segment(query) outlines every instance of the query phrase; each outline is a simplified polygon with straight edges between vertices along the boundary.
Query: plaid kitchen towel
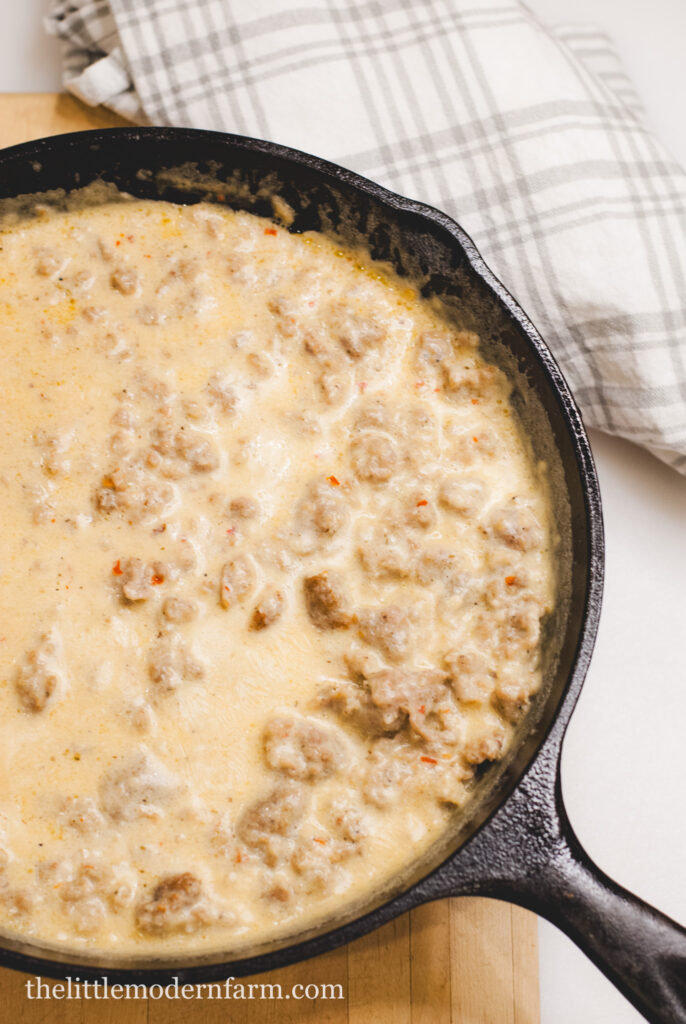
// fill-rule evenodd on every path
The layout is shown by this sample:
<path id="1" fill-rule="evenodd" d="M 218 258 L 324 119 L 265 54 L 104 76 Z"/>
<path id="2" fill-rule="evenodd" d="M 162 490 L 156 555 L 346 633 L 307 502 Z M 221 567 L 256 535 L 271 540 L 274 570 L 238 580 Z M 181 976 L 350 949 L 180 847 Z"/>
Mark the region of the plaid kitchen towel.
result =
<path id="1" fill-rule="evenodd" d="M 607 38 L 596 29 L 575 27 L 548 29 L 518 0 L 212 0 L 54 0 L 46 28 L 65 42 L 65 86 L 89 104 L 103 103 L 131 119 L 158 124 L 212 128 L 267 138 L 332 159 L 413 198 L 423 200 L 453 215 L 472 236 L 487 261 L 531 315 L 562 365 L 588 423 L 642 444 L 666 462 L 686 473 L 686 175 L 655 139 Z"/>

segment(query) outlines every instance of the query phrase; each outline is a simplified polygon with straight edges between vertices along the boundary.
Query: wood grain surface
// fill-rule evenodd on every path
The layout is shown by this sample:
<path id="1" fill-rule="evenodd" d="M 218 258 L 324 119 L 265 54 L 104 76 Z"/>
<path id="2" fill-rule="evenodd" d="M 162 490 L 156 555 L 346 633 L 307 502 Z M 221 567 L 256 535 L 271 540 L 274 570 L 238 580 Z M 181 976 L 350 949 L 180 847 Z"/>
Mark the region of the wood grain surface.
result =
<path id="1" fill-rule="evenodd" d="M 466 1024 L 539 1024 L 537 928 L 535 915 L 497 901 L 466 898 L 442 901 L 416 909 L 351 945 L 300 964 L 249 980 L 279 983 L 286 994 L 295 985 L 341 984 L 342 1000 L 161 1000 L 119 1001 L 113 1000 L 37 1001 L 26 998 L 26 975 L 0 969 L 0 1020 L 19 1024 L 278 1024 Z M 0 147 L 62 132 L 119 125 L 125 121 L 101 108 L 92 110 L 63 94 L 0 94 Z"/>

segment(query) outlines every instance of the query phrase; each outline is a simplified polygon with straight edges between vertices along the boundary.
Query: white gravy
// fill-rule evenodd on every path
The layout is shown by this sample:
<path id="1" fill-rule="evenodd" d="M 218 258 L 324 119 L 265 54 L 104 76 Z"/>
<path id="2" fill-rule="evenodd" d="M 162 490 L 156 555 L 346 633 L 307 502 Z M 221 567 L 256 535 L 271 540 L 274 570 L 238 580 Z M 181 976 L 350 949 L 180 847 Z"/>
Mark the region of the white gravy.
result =
<path id="1" fill-rule="evenodd" d="M 478 338 L 449 324 L 405 279 L 318 234 L 295 235 L 265 219 L 208 205 L 125 200 L 18 221 L 0 233 L 0 354 L 3 384 L 0 434 L 0 929 L 48 945 L 131 956 L 239 947 L 306 928 L 389 881 L 438 839 L 468 796 L 475 768 L 504 755 L 517 719 L 540 684 L 538 624 L 554 602 L 553 543 L 544 467 L 536 466 L 508 401 L 508 381 L 478 355 Z"/>

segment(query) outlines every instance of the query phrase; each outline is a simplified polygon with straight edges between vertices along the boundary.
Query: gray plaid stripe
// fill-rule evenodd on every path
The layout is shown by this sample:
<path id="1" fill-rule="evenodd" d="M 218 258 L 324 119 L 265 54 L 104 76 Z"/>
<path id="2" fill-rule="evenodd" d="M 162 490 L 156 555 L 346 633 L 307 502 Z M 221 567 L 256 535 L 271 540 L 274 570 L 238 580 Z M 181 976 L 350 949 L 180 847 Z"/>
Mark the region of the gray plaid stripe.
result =
<path id="1" fill-rule="evenodd" d="M 622 406 L 615 406 L 611 399 L 612 379 L 604 382 L 603 388 L 594 388 L 594 405 L 600 409 L 599 424 L 612 432 L 618 432 L 622 410 Z M 572 335 L 579 348 L 585 355 L 585 361 L 593 381 L 597 381 L 604 378 L 599 364 L 597 351 L 586 336 L 578 332 Z M 582 65 L 572 58 L 570 51 L 560 43 L 556 42 L 557 49 L 567 67 L 577 79 L 582 87 L 588 85 L 586 72 Z M 608 125 L 607 135 L 620 170 L 626 174 L 626 169 L 622 162 L 615 137 L 617 133 L 614 126 Z M 599 83 L 591 83 L 592 87 L 589 92 L 594 103 L 598 104 L 597 109 L 598 117 L 602 117 L 602 100 L 597 99 L 602 90 Z M 639 231 L 645 239 L 641 216 L 635 218 Z M 661 299 L 665 298 L 653 276 L 653 282 Z M 641 401 L 641 412 L 645 413 L 646 403 Z M 582 384 L 580 380 L 574 382 L 578 387 Z"/>
<path id="2" fill-rule="evenodd" d="M 473 122 L 461 121 L 459 140 L 453 127 L 439 132 L 427 132 L 403 140 L 393 166 L 387 169 L 387 174 L 397 176 L 405 171 L 411 171 L 421 166 L 422 161 L 438 159 L 444 162 L 457 157 L 462 159 L 484 153 L 498 145 L 500 139 L 498 125 L 488 118 L 483 118 Z M 584 132 L 605 132 L 607 119 L 599 121 L 590 103 L 534 104 L 526 109 L 506 110 L 504 114 L 508 120 L 511 143 L 529 141 L 535 138 L 549 138 L 551 133 L 583 127 Z M 344 159 L 359 170 L 369 174 L 384 166 L 377 149 L 345 154 Z M 638 125 L 629 128 L 644 135 L 646 130 Z M 615 119 L 619 128 L 623 119 L 619 116 Z"/>
<path id="3" fill-rule="evenodd" d="M 680 324 L 670 311 L 669 293 L 664 281 L 658 259 L 659 251 L 664 248 L 668 255 L 670 267 L 680 295 L 686 294 L 683 265 L 677 256 L 670 231 L 665 231 L 659 218 L 650 217 L 644 209 L 644 190 L 634 186 L 631 191 L 636 207 L 636 222 L 645 244 L 648 257 L 646 263 L 651 275 L 655 291 L 660 298 L 664 313 L 664 349 L 673 366 L 676 392 L 682 402 L 686 403 L 686 351 L 683 344 L 677 341 Z M 627 175 L 633 182 L 642 179 L 644 187 L 646 182 L 646 162 L 639 159 L 641 154 L 631 133 L 621 133 L 615 128 L 609 128 L 608 133 L 621 166 L 628 167 L 625 152 L 629 151 L 629 161 L 636 160 L 636 176 Z M 613 383 L 609 381 L 603 390 L 609 399 Z M 672 386 L 664 385 L 665 394 L 673 392 Z M 677 399 L 665 397 L 665 405 Z M 641 404 L 644 409 L 648 407 L 647 399 Z M 648 138 L 647 143 L 651 150 L 655 149 Z M 604 403 L 611 409 L 610 400 Z"/>
<path id="4" fill-rule="evenodd" d="M 381 6 L 380 13 L 380 26 L 388 43 L 387 52 L 394 60 L 383 62 L 392 68 L 398 87 L 398 101 L 394 97 L 394 91 L 391 87 L 389 99 L 395 109 L 405 108 L 411 121 L 414 134 L 421 133 L 424 125 L 423 114 L 414 91 L 411 73 L 406 66 L 401 45 L 394 40 L 394 33 L 389 28 Z M 448 190 L 448 183 L 442 166 L 439 160 L 428 160 L 425 166 L 426 175 L 419 173 L 417 179 L 418 188 L 423 195 Z M 417 31 L 414 38 L 414 46 L 421 49 L 421 58 L 425 63 L 430 60 L 431 48 L 427 43 L 429 37 L 424 33 Z M 405 2 L 398 6 L 406 13 L 409 30 L 415 27 L 411 20 L 411 4 Z M 400 117 L 396 115 L 396 122 L 399 126 L 395 137 L 407 137 L 408 131 L 400 122 Z"/>
<path id="5" fill-rule="evenodd" d="M 241 56 L 243 48 L 236 46 L 237 60 L 222 70 L 222 88 L 227 89 L 249 88 L 300 70 L 304 68 L 315 69 L 321 66 L 327 66 L 336 61 L 347 62 L 352 58 L 353 51 L 341 47 L 341 38 L 337 36 L 331 39 L 314 41 L 309 45 L 307 55 L 301 57 L 302 47 L 294 46 L 268 52 L 260 58 L 249 60 Z M 439 35 L 435 25 L 427 24 L 414 30 L 409 29 L 402 38 L 393 43 L 393 33 L 378 33 L 372 37 L 359 36 L 354 51 L 355 57 L 371 60 L 381 57 L 391 47 L 397 52 L 404 47 L 429 41 Z M 188 59 L 187 40 L 175 46 L 171 46 L 165 55 L 166 65 L 165 73 L 173 90 L 178 84 L 175 72 L 178 65 Z M 210 83 L 201 73 L 193 89 L 196 95 L 204 95 Z M 204 31 L 199 41 L 206 47 L 210 41 Z M 169 95 L 157 90 L 156 94 L 164 101 Z M 501 22 L 496 24 L 516 24 L 515 20 L 510 18 L 507 22 Z M 342 20 L 339 24 L 341 37 L 344 31 Z M 146 89 L 146 81 L 141 81 L 140 88 Z M 484 27 L 490 23 L 484 21 Z"/>
<path id="6" fill-rule="evenodd" d="M 372 0 L 368 3 L 346 3 L 316 7 L 287 9 L 279 10 L 277 25 L 273 16 L 263 17 L 253 20 L 247 19 L 242 22 L 242 33 L 245 40 L 250 38 L 273 34 L 278 29 L 297 27 L 308 28 L 318 25 L 329 23 L 334 9 L 336 17 L 358 23 L 369 19 L 372 23 L 383 14 L 381 0 Z M 522 16 L 515 4 L 491 5 L 487 8 L 479 7 L 456 9 L 448 12 L 451 25 L 473 28 L 492 24 L 509 24 Z M 403 5 L 406 10 L 417 9 L 421 14 L 425 9 L 427 0 L 409 0 Z M 173 7 L 178 0 L 171 0 Z M 387 9 L 392 8 L 393 4 L 387 4 Z"/>
<path id="7" fill-rule="evenodd" d="M 450 89 L 441 68 L 433 47 L 427 44 L 426 40 L 420 40 L 420 44 L 426 69 L 435 85 L 445 118 L 452 127 L 457 121 L 457 113 L 452 102 Z M 425 140 L 423 151 L 427 160 L 434 169 L 438 194 L 449 194 L 450 190 L 446 168 L 450 165 L 444 163 L 439 154 L 428 141 L 423 131 L 424 123 L 421 116 L 418 120 L 420 127 L 419 138 Z M 432 17 L 435 16 L 433 1 L 429 0 L 428 6 Z M 449 129 L 451 138 L 455 138 L 454 127 Z M 412 83 L 408 86 L 412 89 Z"/>
<path id="8" fill-rule="evenodd" d="M 386 161 L 392 162 L 393 153 L 386 136 L 384 122 L 374 101 L 373 92 L 370 88 L 366 77 L 365 68 L 355 52 L 350 52 L 350 61 L 356 72 L 356 77 L 366 116 L 369 120 L 373 129 L 375 136 L 381 140 L 380 152 Z M 341 13 L 332 2 L 327 5 L 331 11 L 332 19 L 338 26 L 341 34 L 341 38 L 344 46 L 349 44 Z"/>
<path id="9" fill-rule="evenodd" d="M 257 125 L 257 134 L 263 137 L 268 137 L 268 124 L 266 116 L 261 104 L 259 92 L 252 82 L 245 82 L 246 90 L 254 116 L 249 120 Z M 234 44 L 236 53 L 239 59 L 239 63 L 246 63 L 244 55 L 244 47 L 242 39 L 242 29 L 240 24 L 233 19 L 229 27 L 229 37 Z M 224 91 L 230 94 L 232 90 L 226 86 Z M 220 44 L 218 39 L 215 45 L 219 49 Z M 230 13 L 230 8 L 227 8 L 227 13 Z"/>
<path id="10" fill-rule="evenodd" d="M 521 246 L 518 251 L 524 267 L 524 272 L 529 279 L 532 298 L 537 308 L 549 308 L 554 301 L 554 294 L 552 293 L 553 273 L 549 258 L 545 252 L 545 239 L 536 239 L 533 251 Z M 535 214 L 527 181 L 519 160 L 516 147 L 507 147 L 502 151 L 511 174 L 514 188 L 509 189 L 499 182 L 499 190 L 503 191 L 506 198 L 503 208 L 511 216 L 529 218 Z M 471 63 L 471 83 L 478 82 L 483 96 L 486 98 L 492 116 L 504 136 L 506 129 L 506 123 L 498 107 L 490 82 L 485 74 L 476 49 L 470 36 L 466 33 L 462 35 L 463 48 Z M 539 267 L 545 272 L 538 272 Z"/>
<path id="11" fill-rule="evenodd" d="M 114 107 L 130 113 L 133 87 L 148 119 L 165 123 L 185 123 L 272 137 L 328 156 L 457 216 L 483 249 L 484 255 L 532 314 L 562 364 L 589 421 L 640 443 L 684 473 L 686 466 L 686 176 L 653 139 L 644 122 L 641 104 L 606 35 L 591 27 L 563 26 L 547 31 L 518 0 L 307 0 L 297 5 L 278 0 L 53 0 L 47 28 L 64 40 L 66 84 L 83 95 L 85 76 L 97 77 L 98 59 L 118 60 L 128 89 L 106 100 Z M 328 98 L 341 103 L 346 130 L 329 117 Z"/>
<path id="12" fill-rule="evenodd" d="M 567 219 L 553 220 L 559 216 L 559 211 L 552 211 L 541 216 L 540 223 L 523 226 L 515 223 L 505 223 L 498 225 L 497 230 L 485 228 L 481 235 L 485 243 L 490 240 L 497 241 L 502 248 L 520 246 L 542 235 L 549 237 L 585 227 L 601 226 L 603 222 L 636 222 L 636 208 L 632 206 L 623 212 L 614 208 L 618 204 L 627 204 L 627 199 L 616 200 L 616 205 L 611 199 L 598 201 L 594 204 L 591 199 L 586 203 L 570 204 Z M 671 210 L 656 206 L 653 210 L 646 209 L 646 216 L 666 213 L 671 216 Z M 672 209 L 678 211 L 683 207 L 683 201 L 678 201 Z M 573 212 L 572 206 L 587 211 L 582 215 Z M 639 321 L 642 315 L 635 313 L 631 315 Z"/>
<path id="13" fill-rule="evenodd" d="M 627 170 L 649 182 L 663 183 L 665 171 L 670 165 L 662 160 L 655 163 L 645 160 L 634 162 L 629 160 L 623 168 L 617 166 L 616 161 L 607 159 L 581 162 L 567 166 L 556 166 L 543 169 L 534 175 L 522 174 L 505 178 L 502 182 L 496 182 L 494 187 L 510 189 L 522 181 L 526 181 L 531 195 L 540 194 L 567 182 L 576 182 L 583 180 L 601 182 L 611 180 L 625 181 Z M 386 174 L 388 180 L 398 179 L 406 174 L 415 172 L 427 161 L 434 158 L 423 154 L 419 157 L 399 159 L 395 168 Z M 484 140 L 470 151 L 466 148 L 460 152 L 457 144 L 450 144 L 446 147 L 435 146 L 436 152 L 447 158 L 459 152 L 462 158 L 487 153 L 489 144 Z M 465 198 L 459 207 L 463 215 L 493 198 L 491 187 L 487 189 L 474 189 L 471 193 L 471 199 Z M 348 156 L 347 161 L 357 167 L 364 166 L 367 173 L 384 168 L 383 154 L 377 149 L 365 165 Z M 421 147 L 418 139 L 403 139 L 403 145 L 411 154 Z M 682 187 L 671 191 L 672 195 L 686 198 L 686 182 Z M 628 196 L 630 202 L 636 202 L 634 197 Z"/>

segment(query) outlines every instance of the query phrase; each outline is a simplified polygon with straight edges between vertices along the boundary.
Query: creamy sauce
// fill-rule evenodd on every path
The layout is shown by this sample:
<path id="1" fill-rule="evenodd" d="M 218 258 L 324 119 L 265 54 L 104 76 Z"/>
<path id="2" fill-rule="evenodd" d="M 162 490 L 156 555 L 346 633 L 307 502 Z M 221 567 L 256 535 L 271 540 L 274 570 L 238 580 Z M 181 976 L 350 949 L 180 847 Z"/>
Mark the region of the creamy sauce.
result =
<path id="1" fill-rule="evenodd" d="M 19 221 L 0 234 L 0 347 L 4 395 L 0 413 L 0 616 L 0 929 L 41 943 L 130 955 L 238 947 L 307 927 L 389 880 L 437 840 L 467 797 L 476 766 L 502 756 L 530 697 L 540 687 L 538 624 L 554 601 L 552 539 L 544 469 L 536 466 L 510 407 L 507 379 L 478 355 L 478 338 L 447 323 L 404 279 L 318 234 L 294 235 L 264 219 L 219 208 L 128 200 Z"/>

